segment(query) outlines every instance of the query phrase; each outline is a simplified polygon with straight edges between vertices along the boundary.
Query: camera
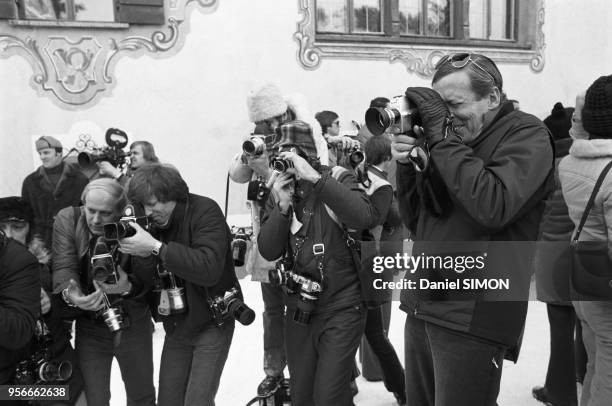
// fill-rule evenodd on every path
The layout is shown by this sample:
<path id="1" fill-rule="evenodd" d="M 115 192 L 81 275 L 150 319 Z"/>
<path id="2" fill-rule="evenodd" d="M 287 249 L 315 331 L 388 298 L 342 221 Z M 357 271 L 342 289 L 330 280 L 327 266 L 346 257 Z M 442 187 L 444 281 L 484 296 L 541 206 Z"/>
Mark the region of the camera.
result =
<path id="1" fill-rule="evenodd" d="M 176 279 L 174 274 L 164 269 L 160 263 L 158 267 L 154 281 L 155 286 L 154 291 L 160 292 L 159 303 L 157 308 L 158 314 L 165 316 L 182 313 L 187 310 L 187 304 L 185 300 L 185 292 L 183 287 L 178 286 Z"/>
<path id="2" fill-rule="evenodd" d="M 144 213 L 136 213 L 136 207 L 129 203 L 125 208 L 122 216 L 117 223 L 108 223 L 103 225 L 104 239 L 111 241 L 117 241 L 117 240 L 135 235 L 136 230 L 129 225 L 130 222 L 135 222 L 145 230 L 149 230 L 152 223 Z"/>
<path id="3" fill-rule="evenodd" d="M 255 318 L 255 312 L 245 304 L 242 299 L 242 295 L 238 287 L 233 287 L 222 296 L 218 295 L 208 299 L 209 307 L 212 313 L 215 324 L 220 327 L 224 324 L 226 318 L 230 316 L 232 317 L 245 326 L 251 324 Z"/>
<path id="4" fill-rule="evenodd" d="M 244 266 L 247 247 L 247 241 L 249 241 L 252 234 L 252 227 L 245 228 L 247 227 L 232 227 L 231 231 L 232 237 L 231 248 L 234 266 Z"/>
<path id="5" fill-rule="evenodd" d="M 283 286 L 288 294 L 300 294 L 296 305 L 296 309 L 293 316 L 293 319 L 297 324 L 308 325 L 320 294 L 323 290 L 322 284 L 306 276 L 295 273 L 291 270 L 292 264 L 290 260 L 286 259 L 282 259 L 276 263 L 275 269 L 269 271 L 269 281 L 272 286 Z"/>
<path id="6" fill-rule="evenodd" d="M 98 237 L 93 250 L 93 254 L 91 257 L 91 263 L 93 279 L 99 282 L 110 284 L 115 284 L 118 280 L 118 275 L 115 263 L 116 262 L 113 254 L 116 252 L 116 245 L 112 250 L 108 245 L 106 241 L 103 237 Z"/>
<path id="7" fill-rule="evenodd" d="M 357 166 L 363 162 L 365 158 L 365 156 L 360 146 L 354 146 L 349 152 L 349 160 L 351 164 L 352 168 Z"/>
<path id="8" fill-rule="evenodd" d="M 248 155 L 253 156 L 259 156 L 263 154 L 266 150 L 266 144 L 264 139 L 262 136 L 252 135 L 249 139 L 243 142 L 242 147 L 243 152 Z"/>
<path id="9" fill-rule="evenodd" d="M 270 191 L 266 184 L 267 183 L 260 179 L 256 179 L 249 182 L 247 189 L 247 200 L 252 201 L 263 203 L 267 201 Z"/>
<path id="10" fill-rule="evenodd" d="M 16 368 L 15 374 L 14 383 L 18 385 L 28 385 L 48 383 L 63 382 L 71 379 L 73 368 L 71 362 L 67 360 L 57 362 L 52 360 L 52 354 L 51 347 L 53 340 L 50 332 L 45 322 L 41 319 L 36 321 L 35 332 L 35 351 L 26 359 L 21 361 Z"/>
<path id="11" fill-rule="evenodd" d="M 123 307 L 119 301 L 111 304 L 106 293 L 103 293 L 103 301 L 104 307 L 98 312 L 98 316 L 102 317 L 104 322 L 111 332 L 116 332 L 123 329 L 127 328 L 129 325 L 129 321 Z"/>
<path id="12" fill-rule="evenodd" d="M 110 128 L 106 131 L 105 138 L 107 146 L 99 148 L 94 148 L 89 152 L 85 151 L 78 154 L 77 159 L 80 166 L 84 169 L 90 168 L 97 162 L 104 161 L 108 161 L 115 167 L 122 167 L 126 165 L 129 154 L 122 149 L 128 144 L 128 138 L 125 132 L 116 128 Z"/>
<path id="13" fill-rule="evenodd" d="M 420 125 L 420 118 L 417 109 L 411 105 L 408 99 L 404 96 L 395 96 L 386 108 L 373 107 L 368 109 L 365 114 L 365 122 L 368 129 L 373 135 L 382 135 L 387 129 L 393 134 L 404 134 L 412 131 L 413 125 Z"/>
<path id="14" fill-rule="evenodd" d="M 276 156 L 271 158 L 270 163 L 270 167 L 274 170 L 280 173 L 282 173 L 286 172 L 289 168 L 293 168 L 294 166 L 292 161 L 284 158 L 278 157 L 277 158 Z"/>

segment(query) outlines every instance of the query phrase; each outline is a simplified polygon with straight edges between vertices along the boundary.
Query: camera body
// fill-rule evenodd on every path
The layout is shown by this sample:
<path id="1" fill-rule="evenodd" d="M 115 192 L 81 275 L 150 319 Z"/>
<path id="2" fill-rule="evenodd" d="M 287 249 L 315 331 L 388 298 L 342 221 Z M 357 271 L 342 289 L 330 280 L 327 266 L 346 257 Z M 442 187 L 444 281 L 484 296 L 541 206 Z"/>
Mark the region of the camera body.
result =
<path id="1" fill-rule="evenodd" d="M 40 318 L 36 324 L 35 330 L 36 350 L 26 359 L 21 361 L 16 368 L 15 374 L 14 383 L 18 385 L 28 385 L 60 382 L 64 382 L 70 379 L 73 370 L 71 362 L 67 360 L 57 362 L 51 360 L 52 356 L 51 347 L 53 340 L 50 332 L 45 322 Z"/>
<path id="2" fill-rule="evenodd" d="M 128 139 L 127 134 L 122 130 L 115 128 L 110 128 L 106 131 L 105 140 L 108 145 L 100 148 L 93 148 L 90 152 L 84 151 L 79 153 L 77 157 L 78 162 L 82 169 L 86 169 L 92 167 L 96 162 L 105 161 L 109 162 L 115 167 L 124 167 L 127 163 L 128 153 L 122 149 L 127 145 Z"/>
<path id="3" fill-rule="evenodd" d="M 239 288 L 234 287 L 224 293 L 223 296 L 218 295 L 208 299 L 209 307 L 213 316 L 214 323 L 219 327 L 223 325 L 228 317 L 232 317 L 244 325 L 250 325 L 255 318 L 255 314 L 253 310 L 248 307 L 243 301 L 241 292 Z"/>
<path id="4" fill-rule="evenodd" d="M 104 239 L 111 241 L 117 241 L 117 240 L 135 235 L 136 230 L 129 225 L 130 222 L 135 222 L 145 230 L 149 230 L 152 224 L 149 217 L 141 214 L 137 215 L 136 209 L 134 205 L 128 204 L 125 208 L 122 216 L 118 222 L 104 224 L 103 227 Z"/>
<path id="5" fill-rule="evenodd" d="M 309 324 L 311 316 L 315 309 L 317 300 L 323 291 L 323 287 L 321 283 L 307 276 L 298 274 L 292 271 L 293 265 L 291 260 L 287 258 L 283 258 L 277 262 L 274 270 L 270 270 L 268 275 L 271 286 L 282 286 L 288 294 L 297 294 L 299 295 L 294 314 L 293 319 L 296 323 L 304 325 Z"/>
<path id="6" fill-rule="evenodd" d="M 98 237 L 97 241 L 94 247 L 93 254 L 90 259 L 92 270 L 93 279 L 99 282 L 110 284 L 115 284 L 118 280 L 118 275 L 116 265 L 116 259 L 114 256 L 118 251 L 109 247 L 106 241 L 103 237 Z"/>
<path id="7" fill-rule="evenodd" d="M 231 248 L 234 266 L 242 266 L 245 264 L 245 260 L 247 248 L 247 243 L 250 239 L 253 233 L 252 227 L 237 227 L 233 226 L 231 230 L 232 236 Z"/>
<path id="8" fill-rule="evenodd" d="M 414 125 L 420 125 L 421 121 L 416 107 L 412 106 L 408 99 L 404 96 L 397 96 L 392 98 L 387 108 L 372 107 L 368 109 L 365 114 L 365 122 L 368 129 L 373 135 L 381 135 L 387 130 L 392 134 L 405 134 L 411 132 Z"/>
<path id="9" fill-rule="evenodd" d="M 260 179 L 254 179 L 249 182 L 247 189 L 247 200 L 251 201 L 255 201 L 260 203 L 264 203 L 267 201 L 270 191 L 270 189 L 266 186 L 266 182 Z"/>

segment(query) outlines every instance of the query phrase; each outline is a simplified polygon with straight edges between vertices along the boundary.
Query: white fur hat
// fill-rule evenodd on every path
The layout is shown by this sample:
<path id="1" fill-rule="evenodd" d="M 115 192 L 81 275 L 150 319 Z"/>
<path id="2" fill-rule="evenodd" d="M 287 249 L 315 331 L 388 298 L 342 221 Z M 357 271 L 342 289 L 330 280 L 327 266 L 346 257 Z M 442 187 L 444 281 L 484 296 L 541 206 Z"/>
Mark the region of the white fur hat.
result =
<path id="1" fill-rule="evenodd" d="M 286 112 L 288 107 L 280 90 L 276 85 L 269 83 L 257 89 L 250 92 L 247 98 L 247 105 L 250 121 L 254 123 L 281 115 Z"/>

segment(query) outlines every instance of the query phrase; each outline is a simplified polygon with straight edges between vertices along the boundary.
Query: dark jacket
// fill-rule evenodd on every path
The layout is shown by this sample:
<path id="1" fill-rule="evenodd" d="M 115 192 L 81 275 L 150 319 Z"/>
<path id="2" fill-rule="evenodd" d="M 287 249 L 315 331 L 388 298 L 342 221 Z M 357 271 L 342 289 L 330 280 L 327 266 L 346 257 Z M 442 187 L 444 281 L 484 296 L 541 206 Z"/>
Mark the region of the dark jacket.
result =
<path id="1" fill-rule="evenodd" d="M 490 248 L 489 241 L 535 241 L 545 199 L 552 189 L 554 159 L 552 143 L 549 132 L 539 119 L 523 112 L 514 110 L 510 103 L 506 103 L 479 137 L 469 144 L 463 144 L 458 136 L 451 135 L 434 146 L 431 151 L 431 171 L 425 175 L 417 174 L 412 165 L 398 165 L 398 187 L 400 206 L 405 223 L 416 233 L 413 254 L 418 255 L 445 241 L 479 241 L 484 250 Z M 421 301 L 413 291 L 403 290 L 401 297 L 401 308 L 410 315 L 442 326 L 506 345 L 511 348 L 507 356 L 514 360 L 518 353 L 527 310 L 527 301 Z M 525 252 L 513 254 L 514 246 L 508 245 L 503 257 L 490 255 L 486 262 L 495 264 L 494 271 L 524 281 L 530 262 Z"/>
<path id="2" fill-rule="evenodd" d="M 296 237 L 290 230 L 294 212 L 298 221 L 304 222 L 304 209 L 312 199 L 318 198 L 318 203 L 314 205 L 314 212 L 309 223 L 305 241 L 298 254 L 294 269 L 297 273 L 304 274 L 321 283 L 321 278 L 313 253 L 313 243 L 323 243 L 325 247 L 324 266 L 324 289 L 319 298 L 315 313 L 339 310 L 359 303 L 361 299 L 359 279 L 351 253 L 348 247 L 341 228 L 331 216 L 337 216 L 339 222 L 352 229 L 362 230 L 368 228 L 373 223 L 375 216 L 372 206 L 364 191 L 360 188 L 354 175 L 347 171 L 337 181 L 328 170 L 324 170 L 321 178 L 314 186 L 306 182 L 298 182 L 292 210 L 286 215 L 282 214 L 272 195 L 268 200 L 258 239 L 259 251 L 264 258 L 271 261 L 279 258 L 285 254 L 293 255 L 293 249 L 288 252 L 288 245 L 295 247 Z M 321 229 L 320 235 L 321 241 L 316 241 L 315 229 L 318 215 L 320 219 Z M 298 295 L 290 295 L 287 299 L 288 308 L 294 308 Z"/>
<path id="3" fill-rule="evenodd" d="M 55 189 L 53 189 L 51 182 L 42 166 L 25 178 L 22 187 L 22 198 L 27 201 L 32 208 L 34 216 L 32 234 L 40 236 L 44 241 L 46 245 L 50 247 L 52 242 L 53 223 L 55 215 L 62 209 L 69 206 L 79 206 L 81 203 L 81 194 L 88 181 L 87 177 L 79 170 L 78 166 L 64 162 L 63 170 Z"/>
<path id="4" fill-rule="evenodd" d="M 186 202 L 178 202 L 173 212 L 168 229 L 162 230 L 158 237 L 166 245 L 163 250 L 163 264 L 166 270 L 178 277 L 179 284 L 185 288 L 187 311 L 184 313 L 161 317 L 166 333 L 187 338 L 193 337 L 211 324 L 212 317 L 207 300 L 212 296 L 221 295 L 238 284 L 234 269 L 231 251 L 231 232 L 225 221 L 222 211 L 215 201 L 209 198 L 190 193 Z"/>
<path id="5" fill-rule="evenodd" d="M 0 384 L 8 384 L 12 377 L 21 354 L 20 350 L 27 345 L 34 333 L 35 320 L 40 312 L 40 292 L 41 284 L 38 263 L 33 255 L 28 252 L 27 248 L 11 239 L 6 239 L 6 245 L 3 244 L 4 235 L 0 233 Z"/>

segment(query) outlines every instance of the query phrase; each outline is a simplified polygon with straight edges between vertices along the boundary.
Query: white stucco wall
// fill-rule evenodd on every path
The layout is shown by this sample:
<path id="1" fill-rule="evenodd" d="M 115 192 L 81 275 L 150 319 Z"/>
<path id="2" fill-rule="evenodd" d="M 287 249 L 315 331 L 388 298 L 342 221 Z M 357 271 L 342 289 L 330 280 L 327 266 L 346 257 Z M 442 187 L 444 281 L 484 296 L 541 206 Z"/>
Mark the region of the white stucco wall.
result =
<path id="1" fill-rule="evenodd" d="M 31 138 L 33 134 L 60 134 L 68 132 L 75 122 L 92 121 L 102 128 L 117 127 L 127 130 L 133 137 L 130 141 L 145 139 L 153 143 L 160 158 L 177 166 L 193 191 L 213 197 L 223 208 L 227 165 L 233 154 L 239 150 L 241 140 L 251 129 L 246 110 L 245 97 L 249 89 L 266 81 L 275 81 L 286 92 L 300 91 L 308 97 L 313 112 L 325 109 L 336 110 L 347 124 L 352 118 L 361 121 L 369 100 L 375 96 L 400 94 L 407 86 L 428 85 L 427 81 L 407 72 L 403 65 L 369 61 L 348 61 L 324 59 L 317 70 L 307 71 L 296 61 L 297 45 L 293 38 L 298 19 L 296 0 L 234 0 L 221 2 L 215 13 L 205 14 L 195 11 L 190 16 L 190 31 L 181 50 L 171 57 L 160 58 L 147 55 L 137 58 L 123 57 L 114 68 L 115 86 L 110 97 L 104 97 L 91 107 L 74 111 L 61 108 L 46 97 L 39 96 L 29 85 L 32 69 L 24 59 L 18 56 L 0 60 L 1 95 L 0 100 L 0 196 L 20 193 L 22 179 L 40 163 L 32 154 Z M 544 118 L 557 100 L 571 106 L 578 90 L 585 89 L 598 76 L 611 73 L 612 48 L 609 40 L 612 36 L 612 8 L 606 0 L 546 0 L 546 59 L 544 72 L 536 74 L 525 65 L 500 65 L 508 96 L 520 100 L 522 109 Z M 244 189 L 232 186 L 230 212 L 244 212 Z"/>

